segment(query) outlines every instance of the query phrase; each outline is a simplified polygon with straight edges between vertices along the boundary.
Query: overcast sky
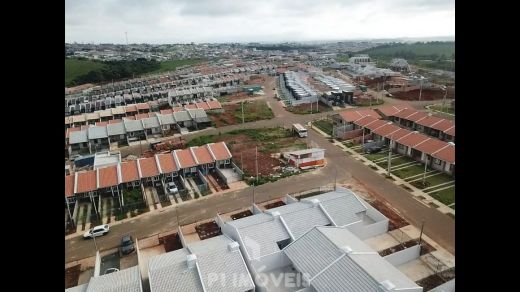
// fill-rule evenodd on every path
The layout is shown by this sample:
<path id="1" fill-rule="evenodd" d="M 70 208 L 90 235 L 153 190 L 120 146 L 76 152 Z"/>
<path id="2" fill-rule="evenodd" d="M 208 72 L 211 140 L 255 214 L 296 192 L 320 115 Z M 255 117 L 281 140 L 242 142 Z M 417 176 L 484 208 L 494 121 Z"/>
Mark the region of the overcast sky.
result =
<path id="1" fill-rule="evenodd" d="M 379 38 L 455 36 L 455 0 L 265 0 L 66 0 L 65 19 L 65 42 L 125 43 L 125 32 L 128 32 L 128 43 L 244 42 L 255 41 L 264 42 L 332 40 Z"/>

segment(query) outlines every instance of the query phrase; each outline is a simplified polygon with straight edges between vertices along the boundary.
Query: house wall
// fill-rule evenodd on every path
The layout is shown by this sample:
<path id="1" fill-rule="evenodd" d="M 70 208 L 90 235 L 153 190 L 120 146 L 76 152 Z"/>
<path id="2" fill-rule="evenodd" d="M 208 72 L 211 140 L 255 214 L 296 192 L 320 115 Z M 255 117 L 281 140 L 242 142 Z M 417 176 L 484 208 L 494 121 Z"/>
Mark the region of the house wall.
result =
<path id="1" fill-rule="evenodd" d="M 404 155 L 407 155 L 408 149 L 409 147 L 406 146 L 396 142 L 397 153 Z"/>
<path id="2" fill-rule="evenodd" d="M 443 171 L 444 171 L 444 168 L 446 163 L 445 161 L 441 161 L 440 164 L 437 164 L 434 162 L 435 158 L 434 157 L 430 164 L 431 167 L 436 170 Z"/>
<path id="3" fill-rule="evenodd" d="M 355 223 L 347 226 L 347 228 L 359 238 L 362 240 L 382 234 L 386 233 L 388 229 L 388 219 L 385 220 L 377 222 L 367 225 L 362 222 Z"/>
<path id="4" fill-rule="evenodd" d="M 386 256 L 384 257 L 383 258 L 396 267 L 403 264 L 420 257 L 420 245 L 416 245 L 405 249 Z"/>

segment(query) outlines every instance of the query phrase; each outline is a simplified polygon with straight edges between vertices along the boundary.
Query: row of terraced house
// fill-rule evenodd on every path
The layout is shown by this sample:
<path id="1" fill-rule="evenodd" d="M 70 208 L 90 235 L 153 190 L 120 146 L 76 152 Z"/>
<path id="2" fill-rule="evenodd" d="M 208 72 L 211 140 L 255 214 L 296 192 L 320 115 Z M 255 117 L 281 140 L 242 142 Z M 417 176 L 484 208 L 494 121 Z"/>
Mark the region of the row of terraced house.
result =
<path id="1" fill-rule="evenodd" d="M 80 121 L 76 120 L 72 120 L 68 125 L 73 127 L 65 129 L 65 154 L 70 157 L 77 154 L 91 153 L 104 150 L 110 150 L 112 144 L 128 144 L 133 141 L 138 141 L 167 136 L 177 133 L 185 134 L 192 130 L 201 129 L 211 125 L 211 121 L 204 109 L 200 108 L 193 109 L 185 108 L 172 108 L 174 109 L 163 110 L 159 113 L 150 112 L 146 113 L 142 113 L 130 116 L 111 116 L 114 118 L 107 121 L 102 121 L 102 118 L 89 119 Z"/>
<path id="2" fill-rule="evenodd" d="M 120 207 L 124 207 L 124 198 L 123 194 L 125 189 L 139 188 L 144 185 L 149 186 L 159 183 L 175 182 L 181 188 L 185 188 L 184 181 L 189 177 L 198 177 L 207 188 L 206 177 L 210 171 L 215 171 L 227 183 L 231 183 L 230 178 L 235 178 L 232 174 L 236 173 L 236 167 L 231 160 L 233 156 L 224 142 L 219 142 L 165 153 L 157 154 L 151 157 L 115 163 L 91 170 L 76 172 L 65 175 L 65 202 L 71 218 L 73 218 L 69 205 L 78 200 L 89 200 L 96 206 L 96 198 L 103 194 L 118 198 Z"/>
<path id="3" fill-rule="evenodd" d="M 341 112 L 333 117 L 334 124 L 333 131 L 336 138 L 347 140 L 351 139 L 363 144 L 369 142 L 383 144 L 387 146 L 392 145 L 392 151 L 412 158 L 423 163 L 427 163 L 432 168 L 454 176 L 455 172 L 455 125 L 453 121 L 436 117 L 426 112 L 417 111 L 404 106 L 386 106 L 374 110 L 368 109 Z"/>

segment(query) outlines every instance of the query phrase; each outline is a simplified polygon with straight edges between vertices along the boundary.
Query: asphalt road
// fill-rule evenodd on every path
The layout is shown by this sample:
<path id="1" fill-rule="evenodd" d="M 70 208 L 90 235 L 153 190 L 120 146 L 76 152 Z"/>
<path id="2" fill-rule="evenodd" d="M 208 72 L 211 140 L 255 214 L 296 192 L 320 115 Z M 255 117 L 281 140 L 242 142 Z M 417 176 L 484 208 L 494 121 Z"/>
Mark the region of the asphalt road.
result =
<path id="1" fill-rule="evenodd" d="M 419 227 L 424 220 L 424 233 L 437 242 L 451 253 L 455 254 L 455 221 L 444 214 L 417 201 L 405 190 L 397 186 L 358 161 L 352 158 L 315 131 L 309 131 L 308 139 L 326 150 L 327 166 L 319 170 L 292 177 L 285 178 L 276 182 L 262 185 L 255 188 L 255 202 L 261 202 L 280 197 L 288 193 L 293 193 L 333 183 L 337 174 L 337 183 L 343 183 L 351 181 L 353 177 L 362 183 L 374 195 L 383 200 L 387 201 L 403 215 L 412 224 Z M 149 213 L 128 222 L 111 227 L 109 234 L 95 239 L 100 250 L 116 247 L 119 243 L 122 234 L 132 233 L 138 239 L 177 228 L 177 216 L 182 226 L 188 224 L 213 217 L 218 213 L 224 213 L 250 206 L 253 201 L 253 187 L 220 195 L 207 196 L 163 211 L 159 213 Z M 329 112 L 309 115 L 295 115 L 286 111 L 274 97 L 272 90 L 274 84 L 274 79 L 266 89 L 266 98 L 275 114 L 274 119 L 201 131 L 187 136 L 187 140 L 200 135 L 224 133 L 238 128 L 257 128 L 281 125 L 288 126 L 294 123 L 306 123 L 321 116 L 333 114 Z M 84 240 L 80 236 L 65 240 L 65 250 L 66 262 L 86 258 L 95 254 L 94 243 L 90 240 Z"/>

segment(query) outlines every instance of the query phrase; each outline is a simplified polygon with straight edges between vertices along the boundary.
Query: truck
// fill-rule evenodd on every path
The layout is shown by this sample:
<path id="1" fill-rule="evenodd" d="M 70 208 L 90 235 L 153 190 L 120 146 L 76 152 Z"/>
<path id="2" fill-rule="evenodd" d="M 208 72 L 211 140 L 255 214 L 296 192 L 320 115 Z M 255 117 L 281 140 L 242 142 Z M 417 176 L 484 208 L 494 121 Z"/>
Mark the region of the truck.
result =
<path id="1" fill-rule="evenodd" d="M 299 137 L 303 138 L 308 136 L 308 134 L 307 129 L 300 124 L 298 123 L 292 125 L 294 126 L 292 127 L 293 131 L 297 133 Z"/>

